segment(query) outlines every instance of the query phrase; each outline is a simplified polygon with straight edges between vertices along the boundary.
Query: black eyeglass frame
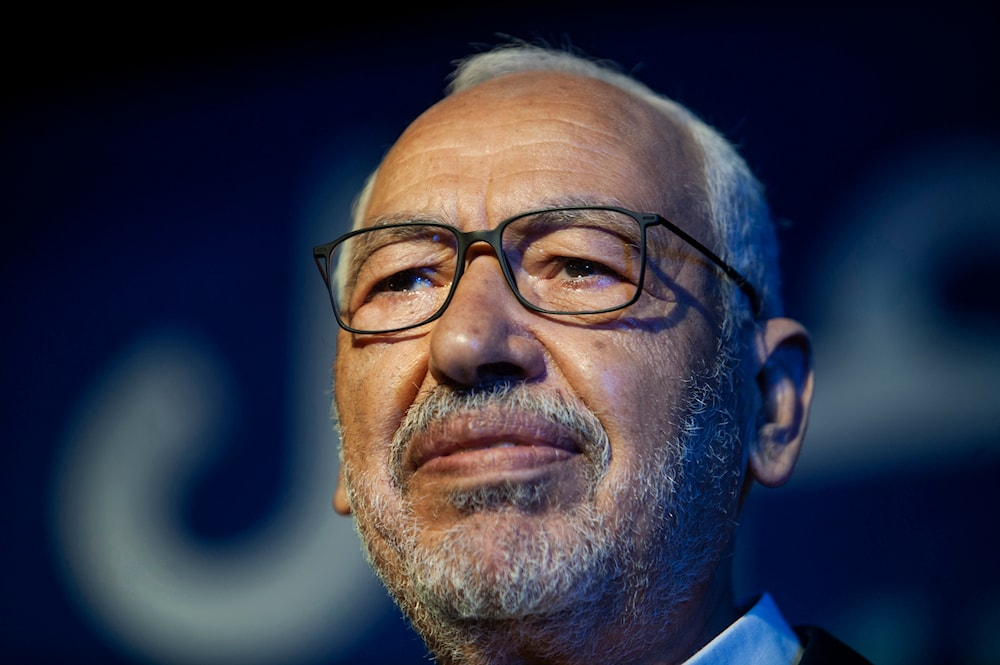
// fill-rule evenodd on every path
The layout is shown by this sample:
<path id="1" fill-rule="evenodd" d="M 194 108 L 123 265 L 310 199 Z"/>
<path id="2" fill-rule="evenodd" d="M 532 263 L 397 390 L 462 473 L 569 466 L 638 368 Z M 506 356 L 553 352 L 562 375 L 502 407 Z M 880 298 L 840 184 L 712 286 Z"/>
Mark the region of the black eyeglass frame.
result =
<path id="1" fill-rule="evenodd" d="M 410 226 L 418 222 L 404 222 L 352 230 L 333 241 L 312 248 L 314 259 L 328 291 L 338 325 L 345 330 L 357 334 L 389 334 L 422 326 L 441 317 L 449 305 L 465 268 L 465 256 L 469 247 L 476 242 L 486 242 L 493 250 L 509 287 L 519 302 L 528 310 L 549 315 L 585 315 L 606 313 L 623 309 L 635 303 L 642 291 L 646 267 L 647 229 L 653 226 L 663 226 L 698 251 L 713 263 L 747 296 L 755 318 L 759 316 L 762 305 L 758 292 L 743 275 L 706 246 L 666 218 L 656 213 L 642 213 L 616 206 L 582 205 L 538 209 L 520 213 L 501 222 L 490 230 L 463 231 L 453 226 L 439 222 L 419 221 L 419 225 L 442 228 L 457 238 L 455 275 L 446 298 L 433 315 L 417 323 L 392 329 L 373 331 L 354 328 L 344 321 L 338 309 L 330 272 L 331 257 L 335 248 L 350 238 L 370 231 L 374 228 L 383 229 Z M 614 307 L 597 310 L 575 311 L 551 311 L 533 304 L 524 298 L 516 286 L 516 281 L 502 247 L 501 240 L 504 229 L 513 222 L 528 216 L 549 212 L 578 211 L 584 210 L 607 211 L 628 215 L 638 223 L 641 231 L 640 268 L 636 291 L 630 300 Z"/>

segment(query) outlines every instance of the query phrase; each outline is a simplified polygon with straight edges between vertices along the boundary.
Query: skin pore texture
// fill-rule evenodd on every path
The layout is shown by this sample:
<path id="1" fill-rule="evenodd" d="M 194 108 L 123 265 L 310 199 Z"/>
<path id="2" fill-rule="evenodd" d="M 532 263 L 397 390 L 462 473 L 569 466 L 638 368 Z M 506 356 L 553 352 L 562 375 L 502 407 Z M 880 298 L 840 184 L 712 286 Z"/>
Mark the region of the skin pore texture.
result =
<path id="1" fill-rule="evenodd" d="M 791 473 L 803 429 L 812 373 L 795 372 L 807 345 L 804 330 L 785 318 L 742 329 L 738 340 L 721 340 L 721 277 L 698 253 L 661 228 L 649 232 L 649 269 L 640 299 L 629 308 L 608 314 L 560 318 L 529 312 L 516 301 L 487 245 L 473 245 L 454 298 L 440 320 L 387 336 L 340 333 L 335 368 L 335 396 L 342 443 L 342 467 L 334 507 L 354 516 L 363 545 L 375 569 L 440 663 L 504 663 L 560 662 L 673 663 L 688 657 L 739 616 L 732 602 L 729 565 L 740 504 L 750 478 L 777 485 Z M 465 230 L 486 229 L 521 211 L 563 204 L 612 204 L 664 215 L 712 247 L 712 234 L 698 148 L 686 131 L 635 98 L 606 83 L 567 74 L 532 72 L 501 76 L 446 98 L 415 120 L 385 157 L 368 200 L 365 225 L 402 216 L 445 222 Z"/>

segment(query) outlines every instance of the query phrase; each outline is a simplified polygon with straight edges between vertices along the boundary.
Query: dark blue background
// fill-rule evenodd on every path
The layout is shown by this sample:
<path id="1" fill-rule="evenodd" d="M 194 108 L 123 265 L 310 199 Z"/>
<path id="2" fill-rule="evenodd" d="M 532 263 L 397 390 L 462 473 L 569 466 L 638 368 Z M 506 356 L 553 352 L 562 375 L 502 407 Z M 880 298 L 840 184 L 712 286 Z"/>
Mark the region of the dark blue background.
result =
<path id="1" fill-rule="evenodd" d="M 773 208 L 781 219 L 789 310 L 836 350 L 845 334 L 881 312 L 839 310 L 830 304 L 863 297 L 874 285 L 853 283 L 834 251 L 884 253 L 887 272 L 901 249 L 863 224 L 893 206 L 879 195 L 921 198 L 898 175 L 920 166 L 923 182 L 960 176 L 966 163 L 979 177 L 999 162 L 997 22 L 987 11 L 953 3 L 926 8 L 681 4 L 652 9 L 625 4 L 597 10 L 569 4 L 495 10 L 447 5 L 422 9 L 358 8 L 356 17 L 278 14 L 14 15 L 6 27 L 0 158 L 2 417 L 2 521 L 0 653 L 7 662 L 134 662 L 142 658 L 124 647 L 86 604 L 67 591 L 60 540 L 53 535 L 54 467 L 92 383 L 148 330 L 184 330 L 211 342 L 239 387 L 230 447 L 184 493 L 175 518 L 192 542 L 211 552 L 254 530 L 296 481 L 290 461 L 287 367 L 301 341 L 290 324 L 304 294 L 323 290 L 296 229 L 331 174 L 343 174 L 337 185 L 353 192 L 386 146 L 414 115 L 439 98 L 452 61 L 500 34 L 571 42 L 591 54 L 615 60 L 650 85 L 688 105 L 735 142 L 767 187 Z M 817 437 L 828 450 L 850 435 L 852 456 L 835 468 L 816 463 L 786 490 L 756 492 L 744 522 L 745 547 L 738 561 L 742 590 L 771 589 L 794 622 L 820 622 L 883 663 L 996 662 L 1000 582 L 995 562 L 996 479 L 1000 466 L 1000 381 L 968 385 L 970 407 L 922 439 L 918 455 L 907 441 L 922 407 L 884 397 L 872 410 L 896 414 L 898 428 L 826 430 L 817 422 Z M 967 229 L 1000 229 L 997 205 L 987 194 L 974 210 L 967 198 L 928 214 L 955 239 L 910 268 L 926 282 L 903 282 L 898 300 L 931 312 L 935 327 L 911 332 L 935 347 L 998 369 L 1000 246 L 996 232 L 978 236 Z M 383 598 L 382 612 L 352 644 L 298 657 L 301 662 L 417 662 L 422 651 Z M 957 392 L 933 373 L 940 358 L 903 354 L 903 367 L 923 369 L 924 394 Z M 831 393 L 852 391 L 849 377 L 826 393 L 824 381 L 845 359 L 818 351 L 817 410 Z M 870 358 L 870 371 L 853 376 L 859 391 L 895 368 Z M 347 210 L 327 228 L 307 239 L 317 244 L 337 235 Z M 314 361 L 325 366 L 332 356 L 332 317 L 322 318 L 328 353 Z M 856 414 L 839 410 L 825 421 L 849 423 Z"/>

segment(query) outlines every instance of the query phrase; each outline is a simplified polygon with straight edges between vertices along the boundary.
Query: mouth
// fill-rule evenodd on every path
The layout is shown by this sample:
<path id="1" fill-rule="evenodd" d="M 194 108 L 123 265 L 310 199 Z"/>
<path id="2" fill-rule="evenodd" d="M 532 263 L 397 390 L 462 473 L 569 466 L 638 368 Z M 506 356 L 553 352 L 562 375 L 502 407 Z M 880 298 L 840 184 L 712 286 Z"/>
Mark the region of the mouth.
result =
<path id="1" fill-rule="evenodd" d="M 582 448 L 575 433 L 561 425 L 533 415 L 489 410 L 472 414 L 460 414 L 432 425 L 415 436 L 409 445 L 402 461 L 402 475 L 407 478 L 417 473 L 452 476 L 478 476 L 501 475 L 508 479 L 519 474 L 531 474 L 554 464 L 567 461 L 582 454 Z"/>

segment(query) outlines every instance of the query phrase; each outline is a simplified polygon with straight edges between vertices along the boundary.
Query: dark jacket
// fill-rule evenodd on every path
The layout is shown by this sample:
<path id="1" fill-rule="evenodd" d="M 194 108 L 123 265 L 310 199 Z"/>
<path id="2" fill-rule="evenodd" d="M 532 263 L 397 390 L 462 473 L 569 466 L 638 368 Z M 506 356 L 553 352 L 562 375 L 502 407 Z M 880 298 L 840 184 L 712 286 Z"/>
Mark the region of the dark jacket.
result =
<path id="1" fill-rule="evenodd" d="M 798 665 L 872 665 L 868 660 L 823 629 L 813 626 L 797 626 L 794 630 L 804 647 L 803 655 Z"/>

